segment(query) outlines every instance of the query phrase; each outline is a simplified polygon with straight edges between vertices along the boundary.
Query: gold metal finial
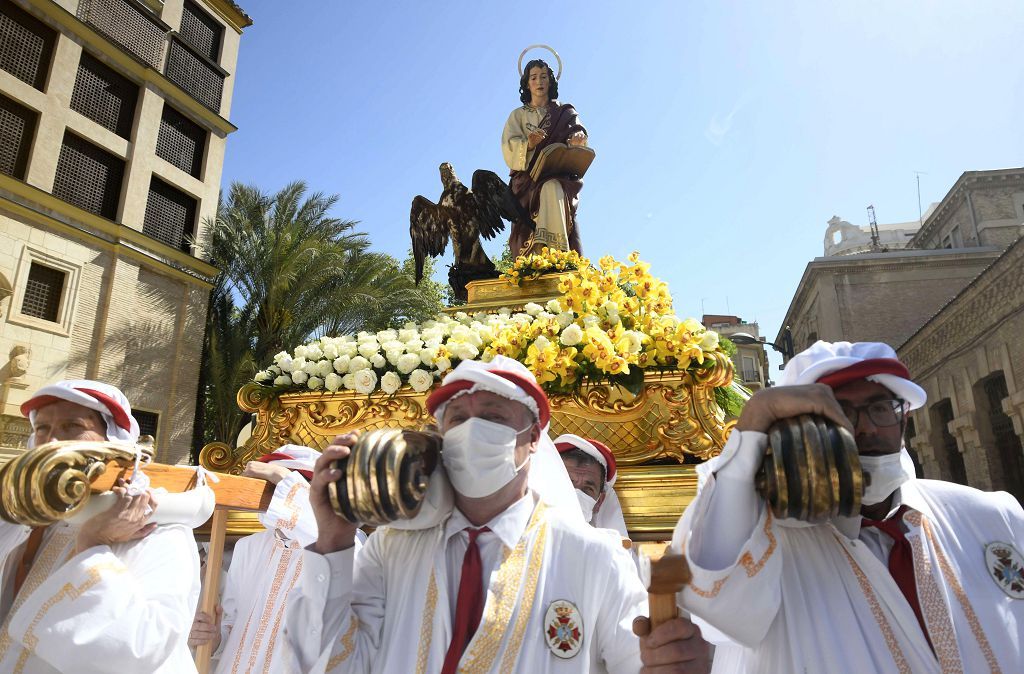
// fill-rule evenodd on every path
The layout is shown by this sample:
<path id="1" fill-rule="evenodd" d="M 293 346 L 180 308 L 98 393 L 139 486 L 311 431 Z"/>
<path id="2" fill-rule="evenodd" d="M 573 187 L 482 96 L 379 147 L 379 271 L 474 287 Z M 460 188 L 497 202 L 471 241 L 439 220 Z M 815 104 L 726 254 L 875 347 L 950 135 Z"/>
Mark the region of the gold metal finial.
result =
<path id="1" fill-rule="evenodd" d="M 548 50 L 556 59 L 558 66 L 557 73 L 555 77 L 556 81 L 560 80 L 563 66 L 559 54 L 551 47 L 545 44 L 533 44 L 524 49 L 521 53 L 518 60 L 518 71 L 521 78 L 523 74 L 523 58 L 529 50 L 538 48 Z"/>
<path id="2" fill-rule="evenodd" d="M 152 450 L 130 443 L 103 441 L 64 441 L 49 443 L 27 451 L 11 460 L 0 469 L 0 518 L 8 522 L 32 526 L 46 526 L 68 518 L 81 509 L 89 499 L 91 482 L 105 472 L 108 462 L 114 461 L 126 467 L 134 465 L 137 451 L 141 449 L 144 464 L 152 459 Z"/>

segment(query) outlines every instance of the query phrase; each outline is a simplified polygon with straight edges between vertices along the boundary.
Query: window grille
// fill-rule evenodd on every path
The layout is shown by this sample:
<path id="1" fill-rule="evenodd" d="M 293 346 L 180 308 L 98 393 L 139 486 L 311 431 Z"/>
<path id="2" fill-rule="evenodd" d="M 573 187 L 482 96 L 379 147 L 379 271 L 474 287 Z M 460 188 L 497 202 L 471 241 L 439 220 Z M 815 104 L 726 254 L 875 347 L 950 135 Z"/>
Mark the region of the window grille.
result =
<path id="1" fill-rule="evenodd" d="M 941 451 L 943 455 L 939 462 L 944 463 L 950 480 L 961 484 L 967 484 L 967 480 L 965 464 L 956 439 L 948 430 L 948 424 L 954 417 L 951 401 L 947 398 L 931 406 L 930 412 L 933 426 L 938 435 L 937 449 Z"/>
<path id="2" fill-rule="evenodd" d="M 112 220 L 116 218 L 125 163 L 119 158 L 66 131 L 60 152 L 53 191 L 54 195 L 83 209 Z"/>
<path id="3" fill-rule="evenodd" d="M 193 235 L 197 206 L 196 200 L 153 176 L 151 182 L 143 226 L 143 233 L 171 247 L 187 252 L 191 249 L 188 237 Z"/>
<path id="4" fill-rule="evenodd" d="M 214 62 L 219 62 L 220 49 L 223 30 L 222 26 L 212 17 L 200 8 L 193 2 L 186 0 L 184 4 L 181 27 L 178 35 L 200 54 Z"/>
<path id="5" fill-rule="evenodd" d="M 21 309 L 22 314 L 53 322 L 58 322 L 60 304 L 63 292 L 66 274 L 61 271 L 32 261 L 30 268 Z"/>
<path id="6" fill-rule="evenodd" d="M 0 94 L 0 172 L 19 179 L 24 179 L 27 167 L 29 153 L 37 121 L 38 114 Z"/>
<path id="7" fill-rule="evenodd" d="M 165 101 L 156 146 L 156 154 L 173 165 L 195 177 L 200 177 L 206 136 L 206 132 L 199 126 L 170 106 Z"/>
<path id="8" fill-rule="evenodd" d="M 156 438 L 159 421 L 159 413 L 140 410 L 133 410 L 132 414 L 139 426 L 140 436 L 148 435 Z"/>
<path id="9" fill-rule="evenodd" d="M 71 108 L 125 139 L 130 140 L 139 88 L 133 83 L 102 63 L 90 54 L 82 52 L 71 100 Z"/>
<path id="10" fill-rule="evenodd" d="M 177 36 L 173 36 L 170 42 L 165 76 L 179 86 L 187 93 L 209 109 L 219 114 L 223 89 L 223 84 L 226 72 L 213 62 L 198 53 Z"/>
<path id="11" fill-rule="evenodd" d="M 1002 402 L 1009 394 L 1005 376 L 1000 372 L 984 380 L 983 385 L 988 421 L 1000 465 L 999 476 L 996 480 L 996 484 L 1020 499 L 1024 497 L 1024 462 L 1021 457 L 1023 451 L 1021 439 L 1014 429 L 1012 420 L 1002 408 Z"/>
<path id="12" fill-rule="evenodd" d="M 9 0 L 0 0 L 0 67 L 26 83 L 40 90 L 44 88 L 54 45 L 56 40 L 56 32 Z"/>
<path id="13" fill-rule="evenodd" d="M 169 28 L 136 0 L 79 0 L 78 18 L 105 35 L 121 48 L 155 69 L 159 69 L 162 60 L 164 43 Z"/>

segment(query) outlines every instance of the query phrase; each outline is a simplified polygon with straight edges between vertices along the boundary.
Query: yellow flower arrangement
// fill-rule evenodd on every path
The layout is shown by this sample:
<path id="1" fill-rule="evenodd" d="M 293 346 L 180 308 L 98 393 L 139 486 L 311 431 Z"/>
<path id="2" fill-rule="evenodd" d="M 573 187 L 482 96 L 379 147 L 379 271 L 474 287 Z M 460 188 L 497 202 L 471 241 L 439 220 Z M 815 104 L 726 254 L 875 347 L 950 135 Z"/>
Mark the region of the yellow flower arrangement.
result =
<path id="1" fill-rule="evenodd" d="M 525 280 L 532 280 L 544 274 L 577 270 L 590 264 L 587 260 L 574 251 L 564 251 L 543 247 L 540 253 L 519 256 L 508 270 L 502 274 L 501 278 L 517 286 Z"/>
<path id="2" fill-rule="evenodd" d="M 596 268 L 574 252 L 555 251 L 545 248 L 541 253 L 518 258 L 504 278 L 515 284 L 540 274 L 575 267 L 575 273 L 565 276 L 559 283 L 560 296 L 542 308 L 537 304 L 524 320 L 507 322 L 481 354 L 485 361 L 499 354 L 520 360 L 530 368 L 545 389 L 555 392 L 570 391 L 584 378 L 610 380 L 636 392 L 642 387 L 644 369 L 683 370 L 705 367 L 705 353 L 720 352 L 718 336 L 693 319 L 681 320 L 672 314 L 672 300 L 667 284 L 650 274 L 650 264 L 641 261 L 636 251 L 623 263 L 610 256 L 601 257 Z"/>

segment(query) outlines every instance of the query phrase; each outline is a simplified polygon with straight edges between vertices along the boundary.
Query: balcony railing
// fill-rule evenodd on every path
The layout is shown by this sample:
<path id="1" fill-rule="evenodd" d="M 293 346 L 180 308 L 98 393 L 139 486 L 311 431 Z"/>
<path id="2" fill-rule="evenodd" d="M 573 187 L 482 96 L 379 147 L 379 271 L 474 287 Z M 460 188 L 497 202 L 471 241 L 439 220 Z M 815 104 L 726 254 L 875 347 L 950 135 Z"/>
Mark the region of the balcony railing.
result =
<path id="1" fill-rule="evenodd" d="M 206 107 L 219 114 L 221 105 L 224 80 L 227 75 L 226 71 L 214 62 L 200 54 L 174 33 L 170 41 L 165 76 Z"/>
<path id="2" fill-rule="evenodd" d="M 155 69 L 159 69 L 163 59 L 164 46 L 169 27 L 161 21 L 142 5 L 134 0 L 80 0 L 78 10 L 78 18 L 91 26 L 137 58 Z"/>
<path id="3" fill-rule="evenodd" d="M 743 369 L 737 373 L 740 377 L 743 382 L 760 382 L 761 378 L 760 372 L 756 370 L 748 369 Z"/>

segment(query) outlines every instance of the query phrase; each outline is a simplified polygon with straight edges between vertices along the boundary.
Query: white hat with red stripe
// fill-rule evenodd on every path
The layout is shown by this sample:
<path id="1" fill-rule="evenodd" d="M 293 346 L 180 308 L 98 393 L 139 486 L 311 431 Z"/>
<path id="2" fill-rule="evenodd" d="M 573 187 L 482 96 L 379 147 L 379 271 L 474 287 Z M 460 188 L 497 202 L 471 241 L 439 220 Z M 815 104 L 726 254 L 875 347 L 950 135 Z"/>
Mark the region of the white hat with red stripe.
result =
<path id="1" fill-rule="evenodd" d="M 598 462 L 604 469 L 605 486 L 606 490 L 614 485 L 617 476 L 616 463 L 613 453 L 607 446 L 596 440 L 583 438 L 573 434 L 563 434 L 554 440 L 555 446 L 560 454 L 576 449 L 580 450 Z"/>
<path id="2" fill-rule="evenodd" d="M 138 424 L 132 414 L 130 403 L 126 397 L 117 387 L 93 380 L 63 380 L 43 387 L 21 405 L 21 412 L 34 424 L 36 412 L 47 405 L 60 401 L 67 401 L 99 412 L 105 421 L 107 439 L 113 441 L 134 442 L 138 440 L 140 432 Z M 34 444 L 34 438 L 30 437 L 29 441 L 30 449 Z"/>
<path id="3" fill-rule="evenodd" d="M 877 342 L 834 342 L 817 341 L 812 346 L 796 355 L 788 361 L 778 382 L 778 386 L 787 386 L 820 383 L 828 385 L 834 389 L 857 380 L 867 380 L 880 384 L 908 403 L 911 410 L 922 407 L 928 398 L 924 389 L 912 381 L 908 370 L 891 346 Z"/>
<path id="4" fill-rule="evenodd" d="M 259 457 L 258 461 L 274 465 L 278 465 L 297 472 L 308 480 L 312 480 L 316 461 L 320 458 L 321 452 L 305 446 L 289 444 L 282 446 L 273 452 Z"/>

